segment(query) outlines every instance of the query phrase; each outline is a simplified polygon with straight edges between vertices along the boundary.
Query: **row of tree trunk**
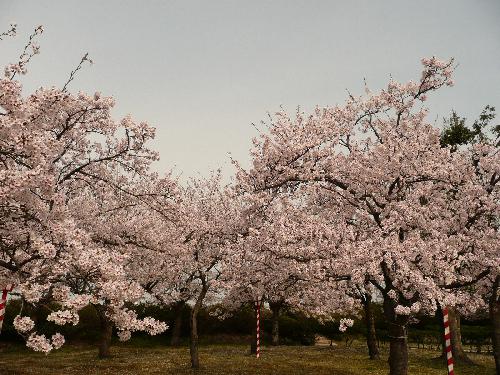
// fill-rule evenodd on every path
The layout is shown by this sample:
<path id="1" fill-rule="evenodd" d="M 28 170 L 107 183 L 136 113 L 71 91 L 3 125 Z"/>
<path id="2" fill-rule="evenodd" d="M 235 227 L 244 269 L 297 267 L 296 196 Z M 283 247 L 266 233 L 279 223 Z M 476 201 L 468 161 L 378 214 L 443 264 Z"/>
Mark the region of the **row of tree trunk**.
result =
<path id="1" fill-rule="evenodd" d="M 407 373 L 407 367 L 401 365 L 408 362 L 403 359 L 408 357 L 407 338 L 407 321 L 401 321 L 397 324 L 397 317 L 392 317 L 393 312 L 390 306 L 386 306 L 384 313 L 392 318 L 393 322 L 389 326 L 388 332 L 391 337 L 391 349 L 396 355 L 389 362 L 391 373 L 402 374 Z M 375 323 L 374 306 L 371 296 L 368 293 L 363 300 L 364 313 L 364 317 L 366 328 L 366 341 L 370 360 L 376 360 L 380 359 L 380 355 Z M 460 363 L 475 364 L 467 355 L 462 345 L 461 334 L 461 320 L 460 315 L 454 308 L 448 307 L 451 338 L 452 351 L 455 363 Z M 500 304 L 498 295 L 494 295 L 491 299 L 490 313 L 494 328 L 493 337 L 494 354 L 497 370 L 499 367 L 500 328 Z M 272 324 L 272 346 L 279 345 L 280 341 L 279 332 L 279 319 L 283 304 L 280 302 L 269 303 L 272 314 L 271 318 Z M 182 319 L 182 312 L 185 302 L 181 302 L 176 307 L 176 316 L 173 327 L 171 345 L 179 345 Z M 256 325 L 254 324 L 251 347 L 251 353 L 256 354 Z M 442 310 L 439 309 L 437 315 L 441 325 L 443 321 Z M 442 358 L 446 361 L 446 356 L 443 333 L 443 347 Z"/>
<path id="2" fill-rule="evenodd" d="M 389 322 L 388 331 L 390 338 L 390 347 L 391 355 L 389 359 L 390 374 L 406 374 L 408 353 L 407 330 L 408 319 L 404 316 L 395 316 L 393 307 L 386 301 L 383 306 L 385 315 Z M 366 327 L 366 336 L 369 358 L 373 360 L 380 359 L 375 323 L 374 306 L 371 296 L 367 294 L 363 300 L 364 316 Z M 459 313 L 454 308 L 448 307 L 452 350 L 455 363 L 473 364 L 472 360 L 468 357 L 462 346 L 461 333 L 461 321 Z M 500 302 L 498 292 L 498 285 L 496 285 L 495 291 L 490 300 L 490 316 L 494 330 L 492 335 L 494 356 L 498 375 L 500 371 Z M 101 333 L 98 345 L 99 358 L 106 358 L 110 356 L 110 348 L 113 325 L 106 316 L 104 308 L 96 307 L 100 323 Z M 190 345 L 191 363 L 193 368 L 199 368 L 197 317 L 202 305 L 196 303 L 191 311 L 190 322 Z M 175 306 L 175 317 L 172 329 L 171 346 L 178 346 L 180 342 L 182 319 L 182 312 L 185 306 L 185 301 L 180 301 Z M 279 345 L 280 341 L 279 332 L 279 319 L 283 304 L 279 302 L 269 303 L 272 314 L 272 345 Z M 256 354 L 256 325 L 254 324 L 251 347 L 251 353 Z M 443 347 L 442 358 L 446 360 L 446 355 L 443 334 Z M 437 316 L 442 324 L 442 312 L 439 308 Z M 498 277 L 495 284 L 500 284 L 500 280 Z"/>

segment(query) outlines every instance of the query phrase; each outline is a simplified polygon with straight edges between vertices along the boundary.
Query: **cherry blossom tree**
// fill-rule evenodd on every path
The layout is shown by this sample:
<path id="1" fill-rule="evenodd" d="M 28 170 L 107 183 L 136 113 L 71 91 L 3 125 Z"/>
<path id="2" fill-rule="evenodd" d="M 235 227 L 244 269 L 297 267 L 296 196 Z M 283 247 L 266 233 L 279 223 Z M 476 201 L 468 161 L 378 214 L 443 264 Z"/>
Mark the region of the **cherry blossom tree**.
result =
<path id="1" fill-rule="evenodd" d="M 160 180 L 154 175 L 141 175 L 134 181 L 130 178 L 126 181 L 122 175 L 119 182 L 114 182 L 120 187 L 120 191 L 109 190 L 106 185 L 82 191 L 74 192 L 74 200 L 71 205 L 74 210 L 73 215 L 78 221 L 80 227 L 90 234 L 97 252 L 91 256 L 95 259 L 107 257 L 96 263 L 83 268 L 78 264 L 73 265 L 70 274 L 65 277 L 66 283 L 70 286 L 73 293 L 85 293 L 99 296 L 97 303 L 93 303 L 100 319 L 102 332 L 99 348 L 100 357 L 109 356 L 109 347 L 113 324 L 118 330 L 118 334 L 121 340 L 128 340 L 132 331 L 143 330 L 151 334 L 157 334 L 165 330 L 166 325 L 150 318 L 138 319 L 136 313 L 124 305 L 144 301 L 153 285 L 152 280 L 157 283 L 168 278 L 162 274 L 152 279 L 150 272 L 165 271 L 166 265 L 151 257 L 163 238 L 172 232 L 167 223 L 172 227 L 176 219 L 175 212 L 176 183 L 167 176 Z M 114 272 L 107 271 L 110 264 L 116 267 Z M 175 244 L 171 235 L 171 247 Z"/>
<path id="2" fill-rule="evenodd" d="M 467 207 L 456 207 L 455 214 L 462 218 L 454 222 L 456 230 L 449 234 L 456 242 L 456 248 L 455 261 L 461 264 L 455 269 L 460 279 L 449 284 L 444 282 L 445 288 L 454 290 L 458 297 L 451 311 L 451 322 L 452 328 L 456 327 L 455 332 L 452 336 L 453 349 L 459 359 L 467 362 L 467 358 L 459 353 L 462 352 L 460 340 L 460 315 L 475 317 L 478 312 L 489 310 L 493 328 L 492 335 L 492 340 L 494 348 L 494 353 L 498 359 L 498 354 L 495 350 L 498 346 L 498 331 L 500 330 L 496 316 L 498 309 L 498 281 L 497 283 L 499 258 L 497 244 L 500 240 L 498 231 L 498 200 L 489 200 L 494 197 L 484 194 L 480 197 L 471 193 L 469 197 L 471 205 Z M 481 187 L 476 185 L 475 191 L 480 192 Z M 488 201 L 497 207 L 489 206 Z"/>
<path id="3" fill-rule="evenodd" d="M 452 310 L 453 323 L 459 327 L 459 313 L 469 315 L 488 307 L 493 328 L 492 339 L 497 367 L 500 371 L 500 338 L 500 330 L 498 312 L 498 280 L 500 259 L 497 245 L 499 241 L 499 208 L 500 158 L 498 136 L 493 128 L 492 137 L 487 132 L 486 126 L 494 117 L 490 107 L 486 107 L 478 121 L 476 121 L 467 141 L 472 143 L 464 149 L 457 148 L 458 142 L 449 144 L 457 154 L 461 154 L 465 162 L 463 181 L 456 185 L 450 196 L 448 209 L 450 213 L 449 222 L 450 229 L 448 234 L 456 243 L 456 252 L 454 261 L 458 263 L 456 269 L 459 279 L 444 287 L 452 288 L 461 294 L 461 299 Z M 459 329 L 455 331 L 459 334 L 452 338 L 453 349 L 461 360 L 468 361 L 461 349 Z"/>
<path id="4" fill-rule="evenodd" d="M 81 213 L 98 214 L 93 208 L 96 196 L 118 193 L 133 194 L 124 190 L 123 183 L 127 175 L 140 175 L 146 173 L 151 162 L 157 159 L 157 154 L 145 147 L 146 142 L 154 136 L 154 129 L 145 123 L 136 123 L 128 116 L 118 122 L 112 119 L 110 112 L 114 104 L 113 99 L 100 94 L 88 95 L 84 93 L 72 94 L 66 89 L 77 72 L 89 60 L 86 54 L 62 88 L 41 88 L 28 96 L 23 96 L 19 75 L 26 74 L 28 62 L 40 51 L 34 40 L 44 31 L 39 26 L 30 37 L 17 63 L 8 65 L 0 82 L 0 158 L 0 206 L 3 214 L 0 223 L 0 282 L 16 284 L 16 293 L 28 304 L 45 304 L 49 301 L 56 301 L 62 308 L 50 314 L 48 319 L 58 324 L 77 323 L 77 311 L 89 303 L 98 304 L 107 299 L 114 302 L 112 311 L 108 311 L 108 317 L 124 330 L 134 330 L 139 328 L 132 312 L 123 307 L 126 300 L 141 298 L 141 287 L 131 285 L 124 271 L 125 256 L 96 241 L 95 234 L 84 225 L 82 218 L 75 215 L 76 204 L 80 205 Z M 64 338 L 58 333 L 50 339 L 36 334 L 34 325 L 28 317 L 17 317 L 15 323 L 17 330 L 27 337 L 27 345 L 36 350 L 47 352 L 62 345 Z M 165 327 L 149 321 L 149 325 L 155 333 Z M 73 288 L 67 285 L 74 281 Z"/>
<path id="5" fill-rule="evenodd" d="M 229 311 L 236 310 L 246 303 L 255 307 L 257 302 L 262 303 L 267 302 L 272 312 L 272 345 L 279 345 L 279 314 L 287 304 L 290 297 L 297 294 L 301 280 L 300 269 L 285 254 L 291 254 L 294 250 L 282 251 L 291 244 L 286 244 L 284 238 L 287 231 L 287 224 L 292 221 L 292 212 L 283 213 L 268 209 L 265 220 L 258 223 L 253 219 L 258 228 L 250 227 L 247 232 L 240 236 L 228 258 L 228 262 L 232 265 L 233 275 L 228 292 L 222 302 Z M 251 353 L 255 353 L 256 347 L 256 332 L 254 332 L 251 344 Z M 294 247 L 299 247 L 299 243 L 295 243 Z"/>
<path id="6" fill-rule="evenodd" d="M 313 187 L 331 203 L 332 215 L 341 215 L 344 221 L 354 225 L 358 234 L 354 247 L 344 249 L 351 280 L 358 285 L 368 282 L 377 288 L 383 299 L 384 313 L 389 325 L 390 345 L 390 374 L 407 374 L 407 326 L 411 315 L 419 311 L 434 311 L 437 299 L 454 305 L 458 295 L 446 287 L 470 277 L 455 272 L 460 263 L 454 250 L 454 238 L 445 235 L 449 230 L 448 196 L 453 187 L 463 182 L 464 163 L 463 156 L 450 153 L 449 149 L 440 147 L 439 132 L 424 120 L 428 111 L 418 104 L 426 100 L 426 95 L 446 85 L 452 85 L 453 61 L 444 62 L 431 58 L 422 60 L 424 69 L 419 81 L 402 84 L 393 81 L 377 95 L 368 90 L 365 97 L 350 97 L 344 107 L 317 108 L 309 117 L 299 111 L 293 119 L 283 112 L 277 113 L 269 126 L 269 131 L 254 141 L 252 168 L 248 172 L 240 168 L 238 178 L 241 188 L 253 194 L 265 206 L 271 191 L 287 191 L 303 184 Z"/>
<path id="7" fill-rule="evenodd" d="M 186 272 L 186 262 L 191 262 L 186 245 L 191 236 L 188 223 L 185 219 L 185 209 L 182 203 L 182 190 L 169 175 L 147 189 L 141 196 L 147 198 L 146 204 L 135 205 L 130 213 L 130 217 L 122 234 L 127 244 L 127 251 L 130 256 L 126 271 L 133 279 L 138 281 L 148 294 L 148 301 L 159 306 L 173 306 L 176 314 L 173 327 L 171 345 L 178 345 L 183 307 L 193 296 L 189 288 L 192 276 Z M 138 191 L 143 191 L 145 187 L 141 187 Z"/>
<path id="8" fill-rule="evenodd" d="M 345 313 L 354 300 L 346 295 L 344 286 L 338 282 L 347 280 L 347 276 L 340 276 L 343 270 L 335 268 L 342 262 L 334 263 L 340 244 L 345 237 L 330 229 L 338 227 L 317 212 L 310 212 L 310 207 L 305 200 L 293 200 L 291 196 L 284 196 L 275 195 L 266 207 L 257 207 L 249 203 L 245 210 L 250 214 L 246 221 L 250 226 L 247 233 L 241 236 L 230 256 L 229 261 L 235 271 L 235 277 L 232 281 L 230 291 L 226 297 L 224 303 L 234 309 L 245 303 L 253 303 L 258 300 L 267 302 L 272 312 L 272 329 L 273 345 L 279 344 L 279 314 L 284 307 L 295 309 L 324 318 L 332 318 L 334 314 L 341 310 Z"/>
<path id="9" fill-rule="evenodd" d="M 181 189 L 183 225 L 186 235 L 183 241 L 184 245 L 183 250 L 177 254 L 176 258 L 182 270 L 179 274 L 186 282 L 187 294 L 192 296 L 193 305 L 191 309 L 190 324 L 190 344 L 191 364 L 193 368 L 199 368 L 198 339 L 198 315 L 200 310 L 205 302 L 214 298 L 225 290 L 224 284 L 231 271 L 226 267 L 224 261 L 233 243 L 243 227 L 241 223 L 239 201 L 228 186 L 222 186 L 220 171 L 205 179 L 192 179 L 185 188 Z"/>

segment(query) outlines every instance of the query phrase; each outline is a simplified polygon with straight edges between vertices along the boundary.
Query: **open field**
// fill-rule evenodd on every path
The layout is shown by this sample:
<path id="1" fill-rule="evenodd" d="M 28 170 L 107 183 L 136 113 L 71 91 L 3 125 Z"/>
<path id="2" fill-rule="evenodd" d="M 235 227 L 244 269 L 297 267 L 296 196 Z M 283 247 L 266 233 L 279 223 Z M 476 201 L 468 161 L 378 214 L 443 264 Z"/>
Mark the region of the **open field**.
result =
<path id="1" fill-rule="evenodd" d="M 95 348 L 87 346 L 68 346 L 47 356 L 29 351 L 18 346 L 6 348 L 0 352 L 0 373 L 12 375 L 30 374 L 45 375 L 63 375 L 152 374 L 251 374 L 288 375 L 292 374 L 339 375 L 364 374 L 388 374 L 385 352 L 382 361 L 369 361 L 364 348 L 351 348 L 320 346 L 303 347 L 299 346 L 264 347 L 261 358 L 257 360 L 248 354 L 248 346 L 238 345 L 209 345 L 200 347 L 201 368 L 196 372 L 190 369 L 188 347 L 174 348 L 161 346 L 141 347 L 126 345 L 113 346 L 113 358 L 105 360 L 97 360 Z M 446 368 L 443 361 L 434 359 L 438 352 L 422 350 L 410 350 L 410 374 L 429 375 L 446 375 Z M 470 355 L 480 365 L 473 367 L 458 367 L 456 375 L 491 375 L 495 374 L 492 356 Z"/>

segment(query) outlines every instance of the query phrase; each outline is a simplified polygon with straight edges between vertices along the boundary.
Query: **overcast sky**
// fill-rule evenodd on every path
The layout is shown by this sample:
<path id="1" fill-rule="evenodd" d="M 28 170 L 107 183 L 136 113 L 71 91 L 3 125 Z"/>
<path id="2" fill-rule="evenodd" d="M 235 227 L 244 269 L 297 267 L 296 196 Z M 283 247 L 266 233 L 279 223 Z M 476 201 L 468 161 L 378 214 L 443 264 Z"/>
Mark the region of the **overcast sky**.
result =
<path id="1" fill-rule="evenodd" d="M 456 85 L 431 96 L 427 103 L 431 110 L 430 121 L 439 123 L 453 108 L 473 121 L 486 104 L 500 106 L 500 1 L 401 1 L 136 1 L 0 0 L 0 27 L 4 31 L 12 21 L 18 23 L 18 37 L 0 44 L 0 63 L 14 62 L 32 29 L 41 23 L 46 30 L 40 40 L 41 52 L 30 65 L 30 72 L 23 80 L 27 91 L 46 84 L 60 86 L 87 50 L 95 64 L 80 72 L 71 87 L 72 91 L 97 91 L 114 96 L 117 102 L 116 117 L 129 113 L 139 120 L 144 120 L 158 128 L 154 147 L 160 152 L 161 162 L 155 166 L 159 171 L 173 168 L 185 177 L 200 173 L 204 175 L 220 166 L 230 175 L 229 152 L 246 166 L 249 162 L 248 149 L 256 131 L 250 123 L 258 123 L 281 106 L 292 112 L 299 105 L 308 111 L 316 105 L 331 105 L 344 103 L 347 89 L 355 95 L 362 93 L 364 76 L 373 91 L 386 84 L 390 74 L 399 81 L 419 78 L 421 57 L 435 55 L 441 58 L 455 57 L 459 64 L 455 76 Z"/>

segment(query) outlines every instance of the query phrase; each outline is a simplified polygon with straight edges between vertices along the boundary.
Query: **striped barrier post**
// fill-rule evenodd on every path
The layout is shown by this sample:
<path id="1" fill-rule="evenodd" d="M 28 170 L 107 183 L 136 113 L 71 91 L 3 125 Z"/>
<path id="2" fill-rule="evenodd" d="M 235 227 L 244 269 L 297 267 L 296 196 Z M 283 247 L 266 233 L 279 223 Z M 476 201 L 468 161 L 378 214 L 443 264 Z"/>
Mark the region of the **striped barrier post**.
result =
<path id="1" fill-rule="evenodd" d="M 448 373 L 450 375 L 454 375 L 454 365 L 452 353 L 451 338 L 450 328 L 449 323 L 449 316 L 447 307 L 444 307 L 442 311 L 443 311 L 443 315 L 445 335 L 445 349 L 447 361 Z"/>
<path id="2" fill-rule="evenodd" d="M 256 358 L 259 358 L 260 356 L 260 301 L 258 297 L 256 303 L 255 301 L 256 309 Z"/>
<path id="3" fill-rule="evenodd" d="M 2 291 L 2 295 L 0 301 L 0 332 L 1 334 L 6 307 L 8 293 L 13 290 L 13 285 L 9 284 Z"/>

